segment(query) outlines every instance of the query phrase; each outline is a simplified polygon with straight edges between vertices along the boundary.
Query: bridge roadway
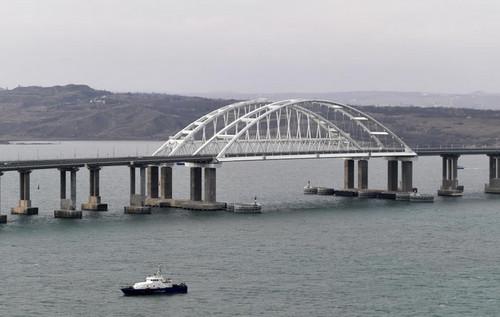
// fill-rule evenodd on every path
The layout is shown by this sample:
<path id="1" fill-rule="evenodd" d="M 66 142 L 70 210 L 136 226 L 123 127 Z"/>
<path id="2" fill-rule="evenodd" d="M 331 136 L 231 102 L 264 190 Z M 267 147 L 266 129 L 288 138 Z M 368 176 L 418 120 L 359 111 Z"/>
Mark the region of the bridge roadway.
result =
<path id="1" fill-rule="evenodd" d="M 216 165 L 219 160 L 213 155 L 185 155 L 181 156 L 140 156 L 88 158 L 0 161 L 0 177 L 4 172 L 15 171 L 19 172 L 20 195 L 18 205 L 11 209 L 11 213 L 22 215 L 38 214 L 38 208 L 32 206 L 30 198 L 30 174 L 33 170 L 48 169 L 60 169 L 60 209 L 54 210 L 54 217 L 59 218 L 82 218 L 82 211 L 76 208 L 76 175 L 79 168 L 86 167 L 89 172 L 89 197 L 87 202 L 82 204 L 81 210 L 100 211 L 107 211 L 107 204 L 101 202 L 99 176 L 100 168 L 107 166 L 127 166 L 130 171 L 130 205 L 124 207 L 125 213 L 151 213 L 151 206 L 170 207 L 203 210 L 211 210 L 224 209 L 227 205 L 216 201 Z M 443 161 L 442 171 L 443 175 L 442 185 L 438 191 L 439 196 L 463 196 L 463 188 L 458 181 L 458 160 L 461 155 L 489 155 L 489 182 L 485 186 L 485 193 L 500 193 L 500 148 L 487 147 L 477 148 L 417 148 L 413 149 L 417 156 L 441 156 Z M 337 153 L 339 158 L 344 158 L 344 188 L 348 191 L 368 191 L 368 157 L 379 157 L 380 153 L 368 151 L 361 153 Z M 396 156 L 388 155 L 388 184 L 387 191 L 391 193 L 413 191 L 412 176 L 412 159 L 408 157 L 409 152 L 402 152 L 407 155 Z M 190 167 L 190 200 L 172 199 L 172 164 L 185 163 Z M 358 163 L 358 186 L 354 187 L 354 166 L 356 159 Z M 70 173 L 70 196 L 66 195 L 67 188 L 66 173 Z M 136 192 L 136 169 L 139 169 L 139 192 Z M 303 159 L 307 157 L 299 155 L 291 155 L 285 159 Z M 398 177 L 398 160 L 401 164 L 401 184 Z M 0 223 L 6 223 L 6 215 L 0 214 Z M 233 158 L 226 155 L 226 162 Z"/>
<path id="2" fill-rule="evenodd" d="M 135 156 L 117 157 L 95 158 L 50 159 L 40 160 L 1 161 L 0 162 L 0 172 L 43 169 L 53 169 L 68 168 L 90 166 L 114 166 L 147 165 L 175 163 L 183 162 L 190 163 L 198 163 L 205 164 L 214 162 L 215 158 L 209 154 L 205 156 Z M 489 147 L 465 148 L 461 147 L 439 148 L 432 148 L 415 148 L 414 151 L 419 156 L 437 156 L 470 155 L 500 155 L 500 148 Z"/>
<path id="3" fill-rule="evenodd" d="M 147 165 L 175 163 L 181 162 L 198 163 L 210 163 L 214 160 L 213 156 L 139 156 L 135 157 L 91 158 L 55 159 L 37 160 L 5 161 L 0 161 L 0 172 L 25 170 L 48 169 L 56 169 L 71 168 L 89 166 L 114 166 Z"/>
<path id="4" fill-rule="evenodd" d="M 452 147 L 446 148 L 441 147 L 437 148 L 413 148 L 414 152 L 419 156 L 445 156 L 460 155 L 458 156 L 465 155 L 500 155 L 500 148 L 490 147 L 476 147 L 472 148 L 456 147 Z"/>

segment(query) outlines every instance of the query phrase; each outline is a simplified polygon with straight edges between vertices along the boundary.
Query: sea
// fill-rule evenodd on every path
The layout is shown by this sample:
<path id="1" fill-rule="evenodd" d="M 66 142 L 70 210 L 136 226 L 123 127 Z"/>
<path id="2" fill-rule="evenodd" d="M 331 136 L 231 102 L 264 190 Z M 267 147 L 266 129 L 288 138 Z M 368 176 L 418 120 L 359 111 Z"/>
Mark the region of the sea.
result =
<path id="1" fill-rule="evenodd" d="M 264 206 L 261 214 L 236 214 L 223 211 L 205 212 L 174 209 L 154 209 L 151 215 L 125 215 L 122 208 L 129 203 L 129 176 L 127 167 L 104 167 L 101 172 L 101 197 L 110 209 L 106 212 L 84 212 L 82 219 L 54 219 L 53 212 L 59 205 L 59 175 L 57 170 L 34 170 L 31 175 L 31 197 L 33 205 L 39 207 L 39 214 L 34 216 L 14 216 L 9 209 L 17 204 L 19 185 L 17 172 L 7 172 L 1 178 L 1 214 L 8 214 L 8 223 L 0 226 L 0 316 L 496 316 L 500 315 L 500 196 L 484 194 L 484 185 L 488 180 L 488 161 L 486 156 L 462 156 L 459 161 L 459 179 L 466 189 L 462 198 L 437 198 L 432 204 L 326 196 L 304 195 L 303 188 L 309 180 L 313 185 L 340 188 L 343 183 L 343 161 L 339 159 L 321 159 L 224 163 L 217 171 L 217 197 L 219 201 L 251 203 L 255 198 Z M 18 142 L 0 145 L 0 160 L 149 155 L 162 142 L 118 141 L 62 141 L 58 142 Z M 168 296 L 124 297 L 119 288 L 144 279 L 160 264 L 167 275 L 188 285 L 189 294 Z M 436 193 L 441 181 L 441 161 L 439 157 L 421 157 L 414 163 L 414 185 L 423 193 Z M 369 159 L 369 188 L 385 188 L 387 180 L 387 162 L 382 159 Z M 173 197 L 186 199 L 189 195 L 189 170 L 183 166 L 174 166 Z M 77 175 L 77 206 L 88 199 L 88 171 L 82 167 Z"/>

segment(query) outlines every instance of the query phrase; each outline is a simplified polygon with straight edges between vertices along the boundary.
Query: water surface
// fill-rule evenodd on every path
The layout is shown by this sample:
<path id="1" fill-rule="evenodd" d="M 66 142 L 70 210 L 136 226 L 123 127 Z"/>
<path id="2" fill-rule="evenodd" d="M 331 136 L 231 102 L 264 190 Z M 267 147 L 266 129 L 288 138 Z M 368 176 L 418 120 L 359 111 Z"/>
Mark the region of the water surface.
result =
<path id="1" fill-rule="evenodd" d="M 111 209 L 105 213 L 85 212 L 82 220 L 53 219 L 53 211 L 58 205 L 58 172 L 50 170 L 32 172 L 32 202 L 40 208 L 40 215 L 29 217 L 8 215 L 8 224 L 0 226 L 0 275 L 4 284 L 0 291 L 0 310 L 3 316 L 148 316 L 154 315 L 192 316 L 497 316 L 499 311 L 500 277 L 498 267 L 500 252 L 500 197 L 482 194 L 488 173 L 486 156 L 461 157 L 460 164 L 466 167 L 458 176 L 466 189 L 466 196 L 456 199 L 437 199 L 434 204 L 413 204 L 402 202 L 302 195 L 302 188 L 308 179 L 314 184 L 340 187 L 343 182 L 342 160 L 307 160 L 272 162 L 227 163 L 217 170 L 218 200 L 250 202 L 255 195 L 264 206 L 264 213 L 257 215 L 241 215 L 224 212 L 193 212 L 174 209 L 153 211 L 151 215 L 123 215 L 123 208 L 128 202 L 128 170 L 124 167 L 106 167 L 101 172 L 101 196 Z M 60 157 L 131 155 L 151 153 L 160 143 L 155 142 L 59 142 L 55 144 L 0 145 L 0 160 Z M 120 286 L 143 279 L 146 274 L 154 272 L 158 263 L 163 263 L 167 272 L 189 285 L 189 295 L 129 298 L 121 295 Z M 423 192 L 435 192 L 440 182 L 440 158 L 421 158 L 415 164 L 415 185 Z M 16 204 L 18 197 L 18 176 L 13 171 L 2 176 L 1 209 L 3 213 Z M 386 161 L 370 160 L 370 188 L 384 188 L 386 181 Z M 188 169 L 177 165 L 174 169 L 174 197 L 188 197 Z M 86 200 L 88 189 L 88 171 L 82 169 L 78 174 L 78 204 Z"/>

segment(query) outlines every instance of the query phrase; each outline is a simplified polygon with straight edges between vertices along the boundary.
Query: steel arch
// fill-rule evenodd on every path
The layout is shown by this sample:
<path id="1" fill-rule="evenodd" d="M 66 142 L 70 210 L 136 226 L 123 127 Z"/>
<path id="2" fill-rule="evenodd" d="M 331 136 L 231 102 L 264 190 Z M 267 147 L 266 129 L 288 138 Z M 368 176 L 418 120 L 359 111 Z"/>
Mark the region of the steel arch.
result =
<path id="1" fill-rule="evenodd" d="M 211 112 L 192 123 L 165 142 L 153 155 L 211 155 L 219 161 L 329 157 L 398 156 L 412 156 L 416 155 L 399 137 L 374 118 L 354 107 L 326 100 L 286 100 L 273 102 L 263 99 L 257 99 L 229 105 Z"/>

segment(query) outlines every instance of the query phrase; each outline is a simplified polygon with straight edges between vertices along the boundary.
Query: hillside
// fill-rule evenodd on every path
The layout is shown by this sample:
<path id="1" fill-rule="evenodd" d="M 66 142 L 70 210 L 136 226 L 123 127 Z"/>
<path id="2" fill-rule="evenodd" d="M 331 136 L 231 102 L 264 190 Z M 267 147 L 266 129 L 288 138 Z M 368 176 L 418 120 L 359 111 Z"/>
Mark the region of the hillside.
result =
<path id="1" fill-rule="evenodd" d="M 96 90 L 84 85 L 68 85 L 51 87 L 20 87 L 10 90 L 0 90 L 0 140 L 55 140 L 70 139 L 163 140 L 203 114 L 234 101 L 229 100 L 161 94 L 129 93 L 114 93 L 102 90 Z M 500 136 L 500 111 L 456 108 L 403 106 L 359 106 L 396 132 L 411 145 L 496 145 Z"/>
<path id="2" fill-rule="evenodd" d="M 113 93 L 101 90 L 96 90 L 84 85 L 68 85 L 43 88 L 39 87 L 20 87 L 10 90 L 0 91 L 0 138 L 4 140 L 37 139 L 163 139 L 180 129 L 187 123 L 203 114 L 233 101 L 160 94 L 126 93 Z"/>

